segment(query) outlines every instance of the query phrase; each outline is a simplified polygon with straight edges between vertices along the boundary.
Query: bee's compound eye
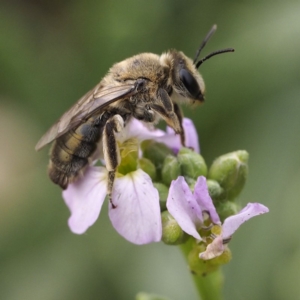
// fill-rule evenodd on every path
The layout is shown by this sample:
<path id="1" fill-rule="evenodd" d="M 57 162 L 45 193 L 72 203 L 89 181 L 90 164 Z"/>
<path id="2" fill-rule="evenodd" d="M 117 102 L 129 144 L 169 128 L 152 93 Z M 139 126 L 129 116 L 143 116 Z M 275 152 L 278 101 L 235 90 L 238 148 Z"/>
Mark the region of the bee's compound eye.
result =
<path id="1" fill-rule="evenodd" d="M 202 99 L 203 97 L 200 90 L 199 86 L 195 78 L 185 69 L 181 69 L 179 72 L 179 75 L 181 80 L 185 87 L 192 96 L 196 99 Z"/>

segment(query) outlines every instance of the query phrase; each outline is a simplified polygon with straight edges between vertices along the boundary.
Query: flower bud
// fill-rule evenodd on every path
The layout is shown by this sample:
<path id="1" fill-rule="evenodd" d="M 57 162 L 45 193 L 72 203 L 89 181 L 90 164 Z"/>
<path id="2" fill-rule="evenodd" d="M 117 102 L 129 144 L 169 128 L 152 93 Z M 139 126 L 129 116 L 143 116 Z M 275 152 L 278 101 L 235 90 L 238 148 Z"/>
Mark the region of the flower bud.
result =
<path id="1" fill-rule="evenodd" d="M 199 258 L 199 254 L 205 251 L 206 247 L 204 243 L 200 241 L 200 244 L 196 244 L 190 252 L 187 258 L 189 267 L 192 273 L 196 275 L 203 276 L 204 276 L 218 269 L 218 265 L 214 264 L 210 264 L 213 259 L 211 260 L 204 260 Z"/>
<path id="2" fill-rule="evenodd" d="M 156 170 L 155 165 L 148 159 L 143 157 L 139 159 L 139 167 L 151 177 L 152 181 L 156 180 Z"/>
<path id="3" fill-rule="evenodd" d="M 206 247 L 205 243 L 201 242 L 200 243 L 200 244 L 195 245 L 195 246 L 191 251 L 188 256 L 188 263 L 191 271 L 195 274 L 204 276 L 215 271 L 222 265 L 228 263 L 231 259 L 231 252 L 229 248 L 225 246 L 224 252 L 219 256 L 208 260 L 204 260 L 200 258 L 199 259 L 199 254 L 205 251 Z"/>
<path id="4" fill-rule="evenodd" d="M 189 178 L 191 178 L 195 180 L 200 176 L 206 176 L 207 174 L 207 167 L 205 162 L 202 156 L 199 154 L 188 148 L 181 148 L 178 154 L 178 161 L 180 162 L 181 168 L 181 173 L 184 177 Z"/>
<path id="5" fill-rule="evenodd" d="M 161 143 L 158 143 L 152 140 L 146 140 L 141 143 L 141 148 L 143 152 L 143 157 L 147 158 L 148 159 L 154 164 L 157 169 L 157 171 L 160 171 L 162 167 L 164 161 L 167 155 L 173 155 L 173 154 L 172 150 L 168 148 L 165 144 Z"/>
<path id="6" fill-rule="evenodd" d="M 194 187 L 195 185 L 197 180 L 194 179 L 189 177 L 185 177 L 185 180 L 187 183 L 192 192 L 194 191 Z"/>
<path id="7" fill-rule="evenodd" d="M 177 158 L 172 155 L 168 155 L 165 159 L 162 168 L 162 180 L 165 185 L 169 186 L 173 180 L 177 179 L 181 174 L 181 170 L 179 162 Z"/>
<path id="8" fill-rule="evenodd" d="M 181 244 L 187 240 L 188 236 L 181 228 L 176 221 L 168 211 L 164 211 L 161 215 L 162 219 L 162 240 L 165 244 L 172 245 L 176 245 Z"/>
<path id="9" fill-rule="evenodd" d="M 161 211 L 165 211 L 167 209 L 166 207 L 166 203 L 168 195 L 169 190 L 168 187 L 161 183 L 159 183 L 155 182 L 154 184 L 153 182 L 154 187 L 158 190 L 160 202 L 160 207 Z"/>
<path id="10" fill-rule="evenodd" d="M 239 209 L 238 205 L 236 203 L 229 201 L 225 201 L 227 202 L 221 202 L 217 203 L 216 208 L 216 209 L 222 223 L 227 217 L 234 215 L 238 213 Z"/>
<path id="11" fill-rule="evenodd" d="M 215 205 L 218 201 L 224 200 L 226 196 L 224 190 L 217 181 L 213 180 L 207 180 L 207 183 L 209 194 L 212 199 Z"/>
<path id="12" fill-rule="evenodd" d="M 232 254 L 228 246 L 225 246 L 225 248 L 222 254 L 221 255 L 210 260 L 209 261 L 212 265 L 216 265 L 218 266 L 226 264 L 231 261 L 232 257 Z"/>
<path id="13" fill-rule="evenodd" d="M 209 170 L 208 174 L 208 178 L 217 181 L 220 185 L 225 191 L 227 200 L 233 200 L 238 196 L 242 190 L 245 184 L 247 178 L 248 172 L 248 152 L 241 150 L 226 154 L 219 157 L 215 160 Z"/>

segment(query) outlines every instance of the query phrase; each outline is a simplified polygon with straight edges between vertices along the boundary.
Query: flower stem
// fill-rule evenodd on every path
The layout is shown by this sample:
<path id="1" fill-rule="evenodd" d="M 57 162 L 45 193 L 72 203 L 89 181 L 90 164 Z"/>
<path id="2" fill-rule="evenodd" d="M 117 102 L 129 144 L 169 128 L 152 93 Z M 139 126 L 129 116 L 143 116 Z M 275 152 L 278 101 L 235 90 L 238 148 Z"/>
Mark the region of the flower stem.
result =
<path id="1" fill-rule="evenodd" d="M 204 275 L 193 274 L 191 273 L 199 295 L 199 299 L 204 300 L 223 300 L 222 293 L 223 279 L 223 275 L 219 267 L 217 270 L 209 273 L 204 276 Z M 186 259 L 187 260 L 189 254 L 194 244 L 194 240 L 190 239 L 186 243 L 179 245 Z"/>

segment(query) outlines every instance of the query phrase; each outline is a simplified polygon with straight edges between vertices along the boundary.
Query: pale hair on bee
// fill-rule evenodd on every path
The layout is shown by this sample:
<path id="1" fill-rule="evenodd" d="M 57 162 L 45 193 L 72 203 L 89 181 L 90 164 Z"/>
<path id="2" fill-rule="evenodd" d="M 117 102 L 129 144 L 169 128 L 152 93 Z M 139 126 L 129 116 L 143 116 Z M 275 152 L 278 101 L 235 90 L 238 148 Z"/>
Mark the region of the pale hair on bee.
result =
<path id="1" fill-rule="evenodd" d="M 215 24 L 208 33 L 198 49 L 193 61 L 182 52 L 174 50 L 167 51 L 160 56 L 150 53 L 139 54 L 113 65 L 106 76 L 91 90 L 86 94 L 66 112 L 62 116 L 42 137 L 37 144 L 35 149 L 39 150 L 49 143 L 53 142 L 50 154 L 50 160 L 48 170 L 49 176 L 52 181 L 63 189 L 67 188 L 69 183 L 74 182 L 89 164 L 98 144 L 102 140 L 104 158 L 108 172 L 108 180 L 107 193 L 110 199 L 117 167 L 120 163 L 120 157 L 119 150 L 115 135 L 123 129 L 131 118 L 135 118 L 146 123 L 155 124 L 162 118 L 180 136 L 182 145 L 184 145 L 185 135 L 182 124 L 183 116 L 179 104 L 184 103 L 202 103 L 204 99 L 205 87 L 203 79 L 198 70 L 201 64 L 209 58 L 218 54 L 235 51 L 229 48 L 213 52 L 203 58 L 198 60 L 201 51 L 209 39 L 216 30 Z"/>

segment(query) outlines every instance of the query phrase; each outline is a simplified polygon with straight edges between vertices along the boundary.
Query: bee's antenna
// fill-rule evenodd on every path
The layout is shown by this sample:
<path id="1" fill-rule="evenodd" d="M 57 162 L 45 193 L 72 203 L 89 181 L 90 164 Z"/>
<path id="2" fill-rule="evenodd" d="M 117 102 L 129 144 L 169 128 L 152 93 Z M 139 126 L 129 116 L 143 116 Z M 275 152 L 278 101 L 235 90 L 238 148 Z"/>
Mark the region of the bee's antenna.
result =
<path id="1" fill-rule="evenodd" d="M 228 49 L 224 49 L 216 51 L 215 51 L 211 53 L 197 62 L 196 65 L 195 65 L 197 69 L 199 68 L 202 63 L 213 56 L 224 53 L 231 52 L 232 52 L 236 51 L 232 48 L 226 48 Z"/>
<path id="2" fill-rule="evenodd" d="M 212 35 L 213 35 L 217 28 L 217 26 L 218 25 L 214 24 L 202 42 L 198 49 L 196 53 L 196 55 L 194 59 L 193 64 L 196 64 L 196 62 L 199 56 L 201 51 L 205 46 L 208 41 Z"/>

